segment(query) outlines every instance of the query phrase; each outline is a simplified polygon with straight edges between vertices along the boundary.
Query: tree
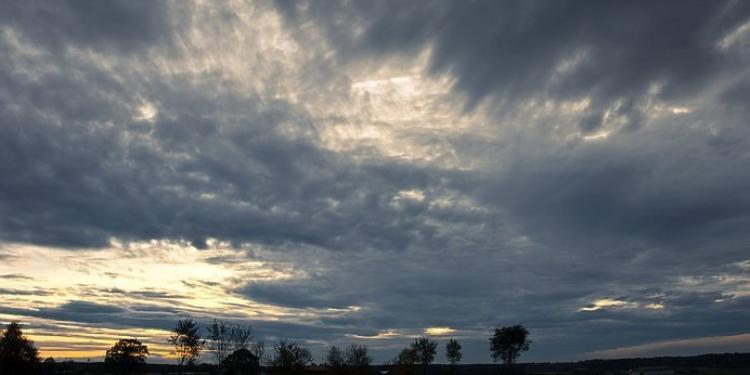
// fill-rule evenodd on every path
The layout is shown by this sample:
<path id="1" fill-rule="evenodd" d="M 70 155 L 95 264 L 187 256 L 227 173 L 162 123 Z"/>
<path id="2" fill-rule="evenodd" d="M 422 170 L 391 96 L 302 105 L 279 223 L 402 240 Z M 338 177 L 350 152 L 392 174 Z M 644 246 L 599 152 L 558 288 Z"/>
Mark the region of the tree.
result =
<path id="1" fill-rule="evenodd" d="M 404 348 L 393 361 L 395 365 L 395 369 L 394 373 L 397 375 L 411 375 L 413 372 L 413 367 L 417 360 L 417 353 L 413 348 L 409 347 L 410 348 Z"/>
<path id="2" fill-rule="evenodd" d="M 242 349 L 249 349 L 251 343 L 253 339 L 251 325 L 243 325 L 237 324 L 229 326 L 229 330 L 228 335 L 230 347 L 235 351 Z"/>
<path id="3" fill-rule="evenodd" d="M 215 319 L 207 328 L 208 333 L 207 340 L 207 345 L 209 349 L 213 353 L 217 366 L 221 367 L 223 361 L 230 350 L 231 346 L 230 335 L 230 327 L 224 322 Z"/>
<path id="4" fill-rule="evenodd" d="M 198 357 L 203 347 L 204 343 L 200 337 L 197 323 L 192 319 L 180 319 L 169 338 L 168 341 L 174 348 L 173 354 L 177 355 L 178 361 L 178 373 L 181 374 L 184 365 L 193 365 Z"/>
<path id="5" fill-rule="evenodd" d="M 30 372 L 32 367 L 39 362 L 38 352 L 32 341 L 25 337 L 18 322 L 14 321 L 9 323 L 3 335 L 0 339 L 0 373 L 9 375 L 22 374 L 26 374 Z"/>
<path id="6" fill-rule="evenodd" d="M 446 357 L 454 370 L 456 364 L 461 361 L 462 357 L 461 351 L 462 347 L 458 341 L 452 338 L 451 338 L 446 346 Z"/>
<path id="7" fill-rule="evenodd" d="M 398 365 L 406 366 L 410 366 L 414 365 L 417 361 L 417 354 L 414 349 L 410 347 L 410 348 L 403 348 L 396 358 L 394 362 Z"/>
<path id="8" fill-rule="evenodd" d="M 326 355 L 325 364 L 328 369 L 334 372 L 338 372 L 345 366 L 346 362 L 343 351 L 335 345 L 331 345 L 328 349 Z"/>
<path id="9" fill-rule="evenodd" d="M 223 362 L 223 370 L 225 374 L 238 375 L 253 375 L 259 373 L 260 365 L 258 357 L 248 349 L 242 348 L 233 352 L 226 357 Z"/>
<path id="10" fill-rule="evenodd" d="M 351 344 L 347 349 L 344 354 L 346 366 L 357 367 L 368 367 L 372 360 L 368 353 L 368 347 L 365 345 L 355 344 Z"/>
<path id="11" fill-rule="evenodd" d="M 250 345 L 250 350 L 258 359 L 260 365 L 264 361 L 265 345 L 263 340 L 258 340 L 254 342 Z"/>
<path id="12" fill-rule="evenodd" d="M 56 374 L 57 372 L 57 366 L 56 362 L 53 357 L 49 357 L 42 361 L 42 373 L 47 375 Z"/>
<path id="13" fill-rule="evenodd" d="M 428 365 L 433 361 L 436 354 L 437 343 L 425 337 L 420 338 L 415 340 L 411 345 L 412 350 L 414 350 L 416 357 L 416 361 L 422 364 L 423 370 L 423 374 L 426 374 Z"/>
<path id="14" fill-rule="evenodd" d="M 110 349 L 106 351 L 105 360 L 105 364 L 114 372 L 118 374 L 128 374 L 136 371 L 145 364 L 146 358 L 149 353 L 147 346 L 143 345 L 138 339 L 121 339 Z"/>
<path id="15" fill-rule="evenodd" d="M 271 362 L 271 366 L 286 371 L 296 371 L 304 369 L 308 364 L 312 362 L 312 355 L 309 350 L 300 346 L 293 342 L 282 339 L 273 347 L 274 356 Z"/>
<path id="16" fill-rule="evenodd" d="M 495 328 L 494 334 L 490 339 L 490 344 L 491 356 L 495 362 L 500 358 L 506 364 L 506 368 L 509 373 L 514 362 L 516 362 L 521 353 L 528 350 L 532 341 L 528 339 L 529 333 L 526 328 L 520 325 L 504 326 L 500 328 Z"/>

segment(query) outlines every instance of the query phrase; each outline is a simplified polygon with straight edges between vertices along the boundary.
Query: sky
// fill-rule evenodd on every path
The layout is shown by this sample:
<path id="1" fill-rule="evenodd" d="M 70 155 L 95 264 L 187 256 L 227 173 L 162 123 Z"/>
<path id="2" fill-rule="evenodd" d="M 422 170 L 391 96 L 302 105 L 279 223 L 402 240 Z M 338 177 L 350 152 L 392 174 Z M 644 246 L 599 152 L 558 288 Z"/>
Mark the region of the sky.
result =
<path id="1" fill-rule="evenodd" d="M 267 346 L 285 337 L 311 348 L 317 362 L 328 345 L 366 344 L 377 364 L 391 358 L 416 337 L 426 335 L 439 342 L 437 362 L 445 362 L 444 343 L 453 336 L 463 344 L 465 363 L 490 362 L 488 338 L 494 327 L 522 323 L 534 342 L 521 361 L 552 361 L 744 351 L 750 350 L 750 71 L 750 2 L 740 1 L 186 1 L 7 1 L 0 19 L 0 324 L 18 319 L 43 356 L 97 360 L 119 338 L 137 337 L 150 347 L 152 361 L 169 361 L 168 332 L 180 318 L 192 317 L 204 326 L 214 319 L 250 325 Z"/>

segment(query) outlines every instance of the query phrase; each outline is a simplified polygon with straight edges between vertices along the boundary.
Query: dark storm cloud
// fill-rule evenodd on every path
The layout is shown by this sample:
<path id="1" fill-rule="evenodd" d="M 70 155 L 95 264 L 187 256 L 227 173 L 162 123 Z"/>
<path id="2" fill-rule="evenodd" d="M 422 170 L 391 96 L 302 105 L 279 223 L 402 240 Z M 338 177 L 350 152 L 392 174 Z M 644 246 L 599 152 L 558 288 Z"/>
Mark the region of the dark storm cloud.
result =
<path id="1" fill-rule="evenodd" d="M 513 106 L 528 99 L 541 97 L 564 100 L 593 97 L 589 113 L 579 121 L 584 133 L 600 128 L 604 111 L 609 108 L 612 116 L 624 118 L 628 124 L 622 131 L 638 129 L 646 120 L 636 105 L 654 84 L 661 86 L 657 98 L 668 102 L 698 98 L 721 77 L 742 73 L 741 53 L 719 49 L 720 41 L 750 19 L 750 8 L 744 3 L 688 1 L 678 5 L 667 2 L 589 3 L 567 2 L 504 2 L 433 2 L 406 5 L 384 2 L 347 4 L 278 2 L 291 27 L 309 20 L 321 24 L 336 48 L 340 63 L 387 54 L 414 54 L 427 47 L 432 48 L 430 63 L 433 73 L 448 73 L 457 80 L 457 88 L 468 95 L 470 106 L 488 98 L 499 103 L 503 111 L 513 111 Z M 497 171 L 498 179 L 483 182 L 479 190 L 481 201 L 511 210 L 527 231 L 555 231 L 549 243 L 559 243 L 562 237 L 582 235 L 588 240 L 602 236 L 605 243 L 620 237 L 644 236 L 668 246 L 682 246 L 688 234 L 699 236 L 735 235 L 748 221 L 750 176 L 743 169 L 747 134 L 741 121 L 727 112 L 720 121 L 721 133 L 710 136 L 704 131 L 687 131 L 682 123 L 660 124 L 658 128 L 631 135 L 624 134 L 605 145 L 581 145 L 571 150 L 551 145 L 543 153 L 521 149 L 517 155 L 499 152 L 493 156 L 502 161 L 511 160 L 509 169 Z M 740 81 L 718 98 L 705 101 L 730 104 L 742 97 L 744 81 Z M 744 246 L 746 239 L 732 239 L 726 246 Z M 696 117 L 685 117 L 684 122 L 701 121 Z M 559 67 L 567 62 L 571 65 L 562 73 Z"/>
<path id="2" fill-rule="evenodd" d="M 258 255 L 257 261 L 287 263 L 306 276 L 284 281 L 239 280 L 229 291 L 253 301 L 309 311 L 356 306 L 358 310 L 283 321 L 252 321 L 260 336 L 335 341 L 358 336 L 375 336 L 390 329 L 420 335 L 429 326 L 451 326 L 466 334 L 467 361 L 488 361 L 485 334 L 493 325 L 522 322 L 530 327 L 535 343 L 531 359 L 570 359 L 585 352 L 674 338 L 735 334 L 747 331 L 748 299 L 742 295 L 744 269 L 730 266 L 747 258 L 750 193 L 746 96 L 749 91 L 745 50 L 722 47 L 721 41 L 750 19 L 750 5 L 742 2 L 409 2 L 393 2 L 278 2 L 287 26 L 300 45 L 322 45 L 306 27 L 317 26 L 332 48 L 332 60 L 313 61 L 308 71 L 335 75 L 311 78 L 311 82 L 339 80 L 349 66 L 377 65 L 393 56 L 411 58 L 430 47 L 429 73 L 454 79 L 453 94 L 467 97 L 466 112 L 479 111 L 483 102 L 492 108 L 476 134 L 424 136 L 430 142 L 438 138 L 458 156 L 476 162 L 477 168 L 454 169 L 429 163 L 382 157 L 361 160 L 323 148 L 320 130 L 328 123 L 297 102 L 244 87 L 196 62 L 198 73 L 165 74 L 148 53 L 156 50 L 173 57 L 176 41 L 190 25 L 191 7 L 148 2 L 16 2 L 3 11 L 0 67 L 0 233 L 2 241 L 69 247 L 107 246 L 110 240 L 184 239 L 204 248 L 209 237 L 239 245 L 263 244 L 284 256 Z M 172 328 L 176 315 L 188 313 L 209 322 L 205 312 L 158 305 L 184 296 L 152 290 L 126 292 L 83 287 L 92 297 L 136 297 L 141 303 L 126 307 L 79 301 L 33 310 L 4 307 L 0 312 L 108 326 Z M 576 101 L 587 98 L 592 102 L 579 117 L 538 119 L 522 109 L 531 101 Z M 560 141 L 558 128 L 593 134 L 607 126 L 606 115 L 623 122 L 604 142 Z M 654 116 L 647 103 L 690 107 L 689 113 Z M 222 255 L 204 259 L 212 265 L 239 266 L 246 258 Z M 605 298 L 624 302 L 627 306 L 580 312 Z M 395 201 L 393 197 L 409 189 L 424 192 L 423 200 Z M 466 200 L 464 206 L 435 204 L 446 195 Z M 156 109 L 152 119 L 137 118 L 145 101 Z M 284 86 L 270 72 L 263 86 Z M 231 28 L 231 16 L 214 26 Z M 0 294 L 20 295 L 14 285 Z M 735 281 L 711 277 L 718 274 L 733 276 Z M 394 355 L 383 349 L 380 360 Z M 644 307 L 662 302 L 664 309 Z"/>
<path id="3" fill-rule="evenodd" d="M 352 305 L 355 300 L 352 296 L 346 296 L 339 293 L 332 293 L 332 288 L 321 285 L 312 284 L 305 281 L 297 281 L 293 282 L 264 283 L 252 283 L 237 291 L 256 301 L 276 305 L 297 308 L 304 308 L 308 307 L 319 308 L 343 308 Z"/>
<path id="4" fill-rule="evenodd" d="M 12 2 L 5 4 L 4 11 L 0 18 L 0 22 L 13 28 L 40 45 L 47 47 L 56 52 L 63 53 L 67 47 L 89 48 L 111 52 L 131 53 L 157 45 L 163 46 L 170 41 L 173 36 L 164 2 L 132 1 L 123 1 L 119 0 L 103 2 L 93 0 L 74 1 L 46 2 L 42 1 Z"/>
<path id="5" fill-rule="evenodd" d="M 748 20 L 750 6 L 740 2 L 716 1 L 689 1 L 680 3 L 639 1 L 629 2 L 584 2 L 562 1 L 551 4 L 542 1 L 412 2 L 359 2 L 354 4 L 278 1 L 279 8 L 293 28 L 309 20 L 320 24 L 337 49 L 339 61 L 344 62 L 386 54 L 415 53 L 431 46 L 430 69 L 435 73 L 448 73 L 457 79 L 457 88 L 468 94 L 470 108 L 487 97 L 495 97 L 514 105 L 527 98 L 544 94 L 557 98 L 577 98 L 588 95 L 595 98 L 590 115 L 580 124 L 584 131 L 598 129 L 604 109 L 619 99 L 629 101 L 646 92 L 652 83 L 662 85 L 661 97 L 671 99 L 692 95 L 712 77 L 739 64 L 735 56 L 723 54 L 714 46 L 718 40 Z"/>
<path id="6" fill-rule="evenodd" d="M 147 84 L 135 76 L 126 77 L 135 87 L 127 87 L 96 66 L 80 64 L 73 55 L 61 61 L 62 69 L 32 81 L 12 68 L 21 68 L 8 61 L 0 94 L 5 99 L 1 169 L 6 178 L 1 184 L 4 194 L 2 235 L 6 240 L 65 246 L 104 246 L 112 236 L 125 239 L 184 238 L 201 247 L 208 236 L 234 241 L 297 242 L 333 247 L 354 243 L 364 246 L 403 248 L 413 241 L 430 241 L 429 227 L 388 206 L 389 198 L 400 189 L 425 185 L 436 178 L 427 171 L 406 165 L 354 167 L 346 160 L 322 150 L 309 140 L 290 140 L 277 129 L 280 122 L 310 122 L 299 110 L 281 101 L 267 102 L 256 96 L 240 96 L 220 90 L 223 81 L 213 79 L 200 83 L 173 81 L 160 82 L 143 87 L 160 105 L 160 116 L 153 128 L 132 119 L 138 105 L 137 86 Z M 228 111 L 238 118 L 229 124 L 218 119 Z M 330 198 L 341 202 L 340 208 L 333 212 L 328 206 Z M 17 112 L 13 107 L 32 108 L 36 110 Z M 362 188 L 361 181 L 369 181 L 370 188 Z M 354 238 L 351 228 L 361 228 Z M 189 155 L 183 161 L 173 155 Z"/>

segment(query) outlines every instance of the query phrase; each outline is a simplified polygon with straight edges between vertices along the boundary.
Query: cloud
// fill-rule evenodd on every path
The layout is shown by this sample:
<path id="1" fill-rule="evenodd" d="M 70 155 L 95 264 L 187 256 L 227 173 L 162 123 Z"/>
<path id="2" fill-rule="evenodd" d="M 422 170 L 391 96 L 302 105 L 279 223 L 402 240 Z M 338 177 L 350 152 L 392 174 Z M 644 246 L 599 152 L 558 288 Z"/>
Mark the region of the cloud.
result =
<path id="1" fill-rule="evenodd" d="M 332 2 L 227 4 L 118 2 L 103 6 L 76 2 L 12 4 L 0 18 L 0 215 L 2 314 L 36 319 L 36 325 L 59 321 L 108 328 L 169 330 L 178 316 L 252 323 L 263 337 L 299 339 L 321 351 L 324 342 L 371 341 L 378 359 L 389 358 L 415 335 L 450 332 L 465 343 L 467 361 L 487 361 L 486 337 L 495 325 L 522 323 L 530 328 L 535 343 L 528 360 L 569 359 L 657 342 L 746 333 L 750 281 L 744 276 L 750 219 L 747 112 L 747 5 L 739 2 L 636 3 L 448 2 Z"/>
<path id="2" fill-rule="evenodd" d="M 1 20 L 7 26 L 13 27 L 14 31 L 22 33 L 38 45 L 46 47 L 56 52 L 64 52 L 67 47 L 88 48 L 113 52 L 134 52 L 156 46 L 163 47 L 165 43 L 171 42 L 173 32 L 167 16 L 165 4 L 152 4 L 142 1 L 116 1 L 105 6 L 95 1 L 66 1 L 52 4 L 40 2 L 10 5 Z"/>
<path id="3" fill-rule="evenodd" d="M 624 358 L 679 355 L 693 354 L 694 355 L 706 353 L 733 352 L 741 352 L 750 340 L 749 334 L 741 334 L 740 335 L 713 337 L 706 337 L 691 339 L 657 342 L 637 346 L 618 348 L 599 352 L 595 352 L 588 354 L 593 358 Z"/>

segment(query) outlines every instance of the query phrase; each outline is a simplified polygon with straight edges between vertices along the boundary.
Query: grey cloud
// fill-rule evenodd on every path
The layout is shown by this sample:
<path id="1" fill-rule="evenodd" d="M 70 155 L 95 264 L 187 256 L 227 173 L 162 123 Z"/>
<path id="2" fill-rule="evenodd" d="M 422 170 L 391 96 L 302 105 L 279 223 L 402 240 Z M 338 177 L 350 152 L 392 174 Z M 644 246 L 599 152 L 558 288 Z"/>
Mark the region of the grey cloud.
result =
<path id="1" fill-rule="evenodd" d="M 2 274 L 1 276 L 0 274 L 0 279 L 13 280 L 33 280 L 33 278 L 31 277 L 20 274 Z"/>
<path id="2" fill-rule="evenodd" d="M 467 95 L 467 114 L 491 107 L 476 131 L 459 134 L 425 134 L 424 142 L 440 142 L 476 167 L 461 170 L 382 156 L 361 160 L 323 148 L 321 130 L 328 123 L 298 102 L 238 88 L 236 83 L 216 72 L 168 74 L 130 59 L 155 50 L 171 53 L 177 33 L 189 27 L 191 4 L 128 2 L 100 5 L 84 3 L 16 3 L 0 16 L 3 25 L 40 51 L 30 54 L 3 33 L 0 44 L 0 162 L 0 238 L 4 241 L 73 248 L 107 246 L 112 236 L 121 240 L 186 239 L 203 248 L 210 237 L 241 247 L 248 243 L 263 245 L 271 254 L 247 252 L 255 260 L 287 264 L 309 275 L 304 279 L 270 282 L 240 280 L 230 291 L 258 302 L 309 310 L 360 306 L 357 311 L 280 322 L 252 321 L 262 336 L 319 341 L 342 341 L 395 329 L 417 335 L 430 326 L 450 326 L 465 334 L 468 361 L 488 361 L 485 334 L 494 325 L 520 322 L 530 326 L 535 343 L 529 359 L 570 359 L 589 351 L 673 338 L 747 332 L 748 299 L 730 294 L 747 283 L 713 283 L 710 275 L 742 273 L 726 266 L 747 259 L 750 178 L 746 166 L 748 145 L 746 56 L 718 48 L 715 43 L 749 19 L 748 4 L 739 2 L 553 2 L 346 2 L 276 3 L 294 37 L 304 45 L 322 45 L 296 25 L 317 26 L 334 49 L 332 59 L 314 60 L 306 70 L 327 73 L 309 82 L 348 81 L 347 67 L 378 64 L 392 56 L 411 57 L 431 47 L 430 73 L 455 79 L 452 95 Z M 189 313 L 206 322 L 212 313 L 158 305 L 180 296 L 155 290 L 130 292 L 144 303 L 126 307 L 79 301 L 33 311 L 4 307 L 6 313 L 109 326 L 171 328 L 177 316 Z M 576 117 L 536 117 L 522 109 L 525 102 L 578 100 L 590 96 L 592 105 Z M 603 296 L 636 302 L 661 301 L 665 311 L 610 309 L 588 312 L 577 311 Z M 599 143 L 581 139 L 606 127 L 605 114 L 625 123 Z M 392 197 L 411 188 L 425 191 L 425 201 L 394 206 Z M 689 107 L 690 113 L 653 115 L 647 102 Z M 159 109 L 151 123 L 134 118 L 144 100 Z M 435 204 L 444 195 L 470 200 L 471 210 Z M 685 293 L 680 277 L 698 277 L 701 290 Z M 116 298 L 126 292 L 88 287 L 89 295 Z M 212 256 L 207 263 L 238 265 L 245 258 Z M 96 50 L 111 69 L 80 54 L 78 50 Z M 381 360 L 394 355 L 392 348 L 377 348 Z M 218 22 L 233 22 L 226 9 Z M 382 346 L 406 344 L 403 337 Z M 277 77 L 263 77 L 272 88 Z M 201 286 L 222 287 L 208 279 Z"/>
<path id="3" fill-rule="evenodd" d="M 462 2 L 389 2 L 345 4 L 276 2 L 293 28 L 307 20 L 320 25 L 337 49 L 339 61 L 345 64 L 351 61 L 386 54 L 415 54 L 425 47 L 431 47 L 430 65 L 432 73 L 448 73 L 457 79 L 457 87 L 468 94 L 470 108 L 488 97 L 498 98 L 512 106 L 527 98 L 537 97 L 542 93 L 554 98 L 577 98 L 588 96 L 594 97 L 593 112 L 581 125 L 586 132 L 597 128 L 596 118 L 618 99 L 630 100 L 644 94 L 652 83 L 662 85 L 661 97 L 671 99 L 692 95 L 717 73 L 737 65 L 735 55 L 723 55 L 715 46 L 720 39 L 747 20 L 748 4 L 724 1 L 710 2 L 690 1 L 679 4 L 642 1 L 623 3 L 602 2 L 584 3 L 565 1 L 550 4 L 538 1 Z M 570 65 L 561 72 L 560 68 L 566 62 Z"/>
<path id="4" fill-rule="evenodd" d="M 120 313 L 126 311 L 121 308 L 116 306 L 106 305 L 90 302 L 84 301 L 72 301 L 64 304 L 59 307 L 59 310 L 73 313 L 86 314 L 105 314 Z"/>
<path id="5" fill-rule="evenodd" d="M 321 284 L 314 284 L 308 283 L 305 279 L 300 281 L 268 283 L 251 283 L 237 291 L 255 301 L 274 305 L 298 308 L 343 308 L 354 304 L 357 300 L 352 296 L 347 296 L 342 294 L 340 290 L 336 294 L 331 288 Z"/>
<path id="6" fill-rule="evenodd" d="M 25 289 L 0 288 L 0 295 L 28 296 L 45 296 L 52 295 L 52 293 L 45 290 L 33 289 L 29 290 Z"/>
<path id="7" fill-rule="evenodd" d="M 83 1 L 64 1 L 51 3 L 40 1 L 19 2 L 9 3 L 0 19 L 4 23 L 12 26 L 39 45 L 46 46 L 56 52 L 64 53 L 67 47 L 91 48 L 104 51 L 129 53 L 170 42 L 173 35 L 171 26 L 166 14 L 167 3 L 162 2 L 132 1 L 113 1 L 105 3 L 85 0 Z"/>

